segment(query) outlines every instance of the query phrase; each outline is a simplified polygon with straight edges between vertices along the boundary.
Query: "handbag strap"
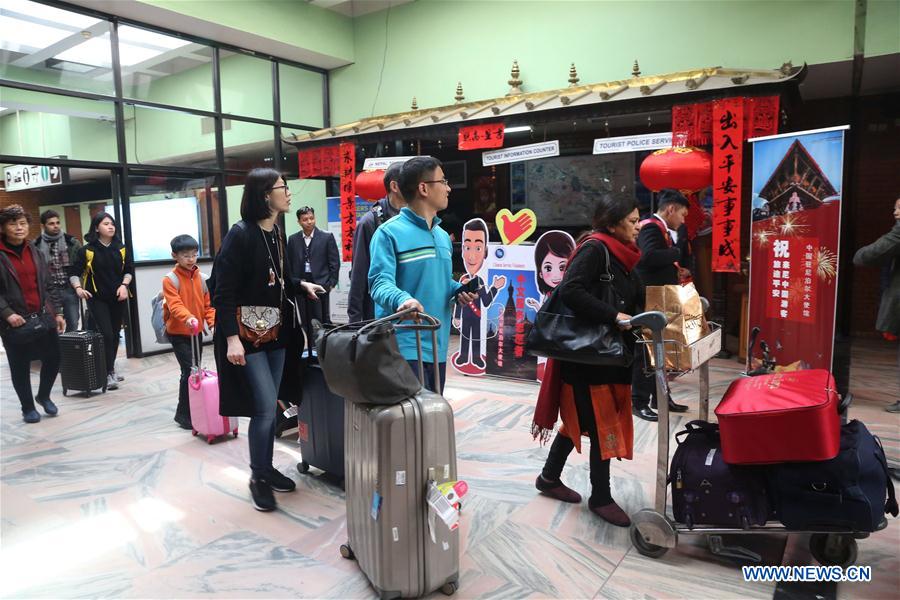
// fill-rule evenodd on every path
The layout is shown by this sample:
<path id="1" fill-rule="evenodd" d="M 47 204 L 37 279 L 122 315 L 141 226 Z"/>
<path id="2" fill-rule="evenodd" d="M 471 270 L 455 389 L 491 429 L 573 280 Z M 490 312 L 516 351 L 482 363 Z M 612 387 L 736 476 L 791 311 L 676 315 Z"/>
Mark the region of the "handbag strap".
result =
<path id="1" fill-rule="evenodd" d="M 876 452 L 876 458 L 882 468 L 886 478 L 886 485 L 888 498 L 885 505 L 885 512 L 897 517 L 900 512 L 900 508 L 896 499 L 895 490 L 891 476 L 886 463 L 885 455 L 882 443 L 878 436 L 872 435 L 877 447 L 881 450 L 880 454 Z"/>

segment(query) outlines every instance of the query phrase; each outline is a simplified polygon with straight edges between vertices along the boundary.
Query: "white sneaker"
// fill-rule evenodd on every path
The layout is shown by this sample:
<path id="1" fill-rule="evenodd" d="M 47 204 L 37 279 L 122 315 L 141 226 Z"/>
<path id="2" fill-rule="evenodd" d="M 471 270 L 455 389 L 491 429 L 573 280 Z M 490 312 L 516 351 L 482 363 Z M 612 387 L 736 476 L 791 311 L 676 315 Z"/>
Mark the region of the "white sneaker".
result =
<path id="1" fill-rule="evenodd" d="M 118 382 L 114 374 L 109 374 L 107 381 L 107 390 L 113 390 L 118 389 Z"/>
<path id="2" fill-rule="evenodd" d="M 118 382 L 121 382 L 125 380 L 125 377 L 122 375 L 117 371 L 116 370 L 113 374 L 115 378 Z"/>

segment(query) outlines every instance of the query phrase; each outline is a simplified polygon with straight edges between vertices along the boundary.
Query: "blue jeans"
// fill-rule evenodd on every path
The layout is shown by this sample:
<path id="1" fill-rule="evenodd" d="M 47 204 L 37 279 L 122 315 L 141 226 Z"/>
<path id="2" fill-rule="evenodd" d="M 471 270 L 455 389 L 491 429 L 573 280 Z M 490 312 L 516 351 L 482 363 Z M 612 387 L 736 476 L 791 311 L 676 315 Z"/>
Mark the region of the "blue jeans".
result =
<path id="1" fill-rule="evenodd" d="M 250 465 L 253 479 L 266 479 L 273 464 L 273 453 L 275 434 L 277 402 L 277 395 L 282 375 L 286 350 L 282 349 L 246 354 L 245 373 L 253 394 L 253 409 L 248 432 L 248 441 L 250 457 Z"/>
<path id="2" fill-rule="evenodd" d="M 424 369 L 425 388 L 432 391 L 436 391 L 434 383 L 434 363 L 425 362 L 423 363 Z M 441 362 L 439 365 L 439 369 L 441 384 L 441 389 L 436 392 L 442 394 L 446 381 L 446 362 Z M 418 378 L 419 374 L 418 360 L 409 360 L 408 362 L 416 378 Z"/>
<path id="3" fill-rule="evenodd" d="M 67 285 L 59 290 L 63 306 L 63 313 L 66 324 L 66 332 L 77 331 L 79 319 L 80 314 L 79 307 L 80 300 L 71 285 Z"/>

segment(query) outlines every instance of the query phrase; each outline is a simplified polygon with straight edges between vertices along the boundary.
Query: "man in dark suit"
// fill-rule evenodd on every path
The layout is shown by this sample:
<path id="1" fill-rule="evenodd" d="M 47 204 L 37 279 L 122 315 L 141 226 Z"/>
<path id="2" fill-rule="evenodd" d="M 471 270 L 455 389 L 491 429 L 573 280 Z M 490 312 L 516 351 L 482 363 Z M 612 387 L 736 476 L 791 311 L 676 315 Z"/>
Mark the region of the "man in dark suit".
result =
<path id="1" fill-rule="evenodd" d="M 329 292 L 338 283 L 340 264 L 339 252 L 333 234 L 317 228 L 314 210 L 307 206 L 297 210 L 296 214 L 301 231 L 291 235 L 288 241 L 288 251 L 294 266 L 295 284 L 301 280 L 321 285 L 326 291 L 316 302 L 301 296 L 296 297 L 300 303 L 301 315 L 310 348 L 315 348 L 311 322 L 315 319 L 323 323 L 331 321 L 330 317 Z"/>
<path id="2" fill-rule="evenodd" d="M 641 251 L 641 259 L 635 267 L 645 286 L 676 285 L 690 276 L 690 272 L 681 265 L 687 247 L 686 230 L 683 226 L 689 209 L 688 201 L 678 190 L 664 189 L 659 193 L 656 213 L 642 221 L 637 243 Z M 645 375 L 646 353 L 642 352 L 634 363 L 632 386 L 632 396 L 633 414 L 645 420 L 655 421 L 659 418 L 654 410 L 657 402 L 654 377 Z M 687 406 L 674 403 L 669 396 L 669 410 L 673 412 L 683 412 L 687 410 Z M 679 239 L 679 231 L 683 234 L 685 239 Z"/>

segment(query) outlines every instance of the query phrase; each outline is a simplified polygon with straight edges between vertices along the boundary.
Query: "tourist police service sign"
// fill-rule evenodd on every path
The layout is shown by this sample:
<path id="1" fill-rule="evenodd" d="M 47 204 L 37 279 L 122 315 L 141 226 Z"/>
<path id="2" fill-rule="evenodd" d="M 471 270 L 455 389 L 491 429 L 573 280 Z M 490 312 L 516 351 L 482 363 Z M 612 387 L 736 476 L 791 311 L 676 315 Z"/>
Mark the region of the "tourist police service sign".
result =
<path id="1" fill-rule="evenodd" d="M 490 166 L 499 164 L 510 163 L 543 158 L 559 156 L 559 140 L 502 149 L 483 153 L 483 166 Z"/>
<path id="2" fill-rule="evenodd" d="M 19 165 L 13 165 L 4 168 L 4 178 L 6 191 L 13 191 L 50 186 L 64 183 L 63 178 L 63 168 L 55 166 Z"/>
<path id="3" fill-rule="evenodd" d="M 593 155 L 602 154 L 643 151 L 672 147 L 672 132 L 664 132 L 660 133 L 594 139 Z"/>

